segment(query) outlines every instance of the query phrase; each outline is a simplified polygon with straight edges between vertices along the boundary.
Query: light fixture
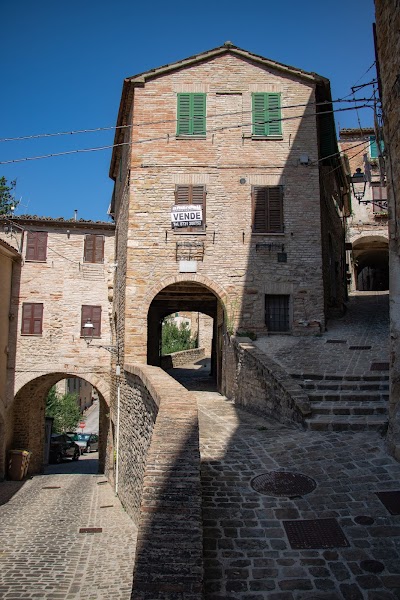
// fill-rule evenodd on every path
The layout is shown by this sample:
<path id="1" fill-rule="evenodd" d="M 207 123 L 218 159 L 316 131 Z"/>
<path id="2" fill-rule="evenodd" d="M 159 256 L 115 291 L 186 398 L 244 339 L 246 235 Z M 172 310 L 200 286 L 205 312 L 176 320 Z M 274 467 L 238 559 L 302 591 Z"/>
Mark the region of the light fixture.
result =
<path id="1" fill-rule="evenodd" d="M 299 161 L 301 165 L 309 165 L 310 161 L 309 155 L 305 153 L 302 153 L 299 158 Z"/>
<path id="2" fill-rule="evenodd" d="M 102 345 L 92 345 L 94 330 L 94 326 L 90 319 L 88 318 L 83 326 L 83 337 L 88 347 L 98 348 L 102 348 L 106 350 L 111 353 L 114 353 L 118 355 L 118 351 L 117 346 L 107 345 L 108 346 Z"/>
<path id="3" fill-rule="evenodd" d="M 362 171 L 361 168 L 357 168 L 355 173 L 350 177 L 350 181 L 354 197 L 358 200 L 359 203 L 363 202 L 364 203 L 368 203 L 371 201 L 362 201 L 363 196 L 364 198 L 366 187 L 366 180 L 365 175 Z"/>

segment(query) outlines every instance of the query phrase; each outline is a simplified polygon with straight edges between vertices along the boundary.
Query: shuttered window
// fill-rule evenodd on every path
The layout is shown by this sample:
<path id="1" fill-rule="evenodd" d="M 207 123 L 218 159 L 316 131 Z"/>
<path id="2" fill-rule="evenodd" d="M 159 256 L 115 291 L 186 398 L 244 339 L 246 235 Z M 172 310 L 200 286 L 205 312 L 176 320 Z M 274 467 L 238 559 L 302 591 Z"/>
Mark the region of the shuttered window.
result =
<path id="1" fill-rule="evenodd" d="M 252 190 L 253 218 L 252 228 L 254 233 L 278 233 L 283 232 L 283 191 L 281 186 L 269 187 L 254 186 Z"/>
<path id="2" fill-rule="evenodd" d="M 252 109 L 253 131 L 253 136 L 271 137 L 275 136 L 282 137 L 281 115 L 281 101 L 279 93 L 252 93 Z"/>
<path id="3" fill-rule="evenodd" d="M 43 317 L 43 303 L 23 303 L 22 308 L 22 312 L 21 335 L 42 335 Z"/>
<path id="4" fill-rule="evenodd" d="M 84 262 L 95 263 L 104 263 L 104 236 L 100 235 L 94 235 L 90 234 L 85 236 L 84 255 Z"/>
<path id="5" fill-rule="evenodd" d="M 31 261 L 46 262 L 47 254 L 47 239 L 48 235 L 47 232 L 38 231 L 34 232 L 29 231 L 27 232 L 26 251 L 26 260 Z"/>
<path id="6" fill-rule="evenodd" d="M 82 305 L 81 312 L 81 337 L 84 337 L 85 332 L 83 328 L 86 322 L 90 321 L 93 325 L 93 329 L 92 334 L 93 337 L 101 337 L 101 306 Z"/>
<path id="7" fill-rule="evenodd" d="M 379 157 L 378 146 L 377 141 L 375 136 L 370 136 L 370 157 L 371 159 L 375 159 Z M 382 140 L 380 144 L 381 153 L 383 153 L 384 148 L 384 144 Z"/>
<path id="8" fill-rule="evenodd" d="M 265 295 L 265 322 L 269 332 L 284 332 L 290 330 L 289 311 L 289 295 Z"/>
<path id="9" fill-rule="evenodd" d="M 205 230 L 206 220 L 206 188 L 202 185 L 177 185 L 175 192 L 175 205 L 198 205 L 202 207 L 202 215 L 203 217 L 201 226 L 196 226 L 180 227 L 176 230 L 188 232 L 189 231 L 201 231 Z"/>
<path id="10" fill-rule="evenodd" d="M 182 136 L 186 135 L 193 136 L 206 136 L 206 94 L 202 93 L 178 93 L 177 118 L 177 136 Z"/>

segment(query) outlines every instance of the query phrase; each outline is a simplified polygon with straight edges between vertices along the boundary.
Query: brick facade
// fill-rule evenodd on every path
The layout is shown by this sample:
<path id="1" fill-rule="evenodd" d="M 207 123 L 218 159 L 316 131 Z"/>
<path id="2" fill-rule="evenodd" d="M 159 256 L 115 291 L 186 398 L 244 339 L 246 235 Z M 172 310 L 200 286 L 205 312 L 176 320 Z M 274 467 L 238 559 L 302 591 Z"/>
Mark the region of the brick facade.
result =
<path id="1" fill-rule="evenodd" d="M 384 127 L 384 138 L 387 157 L 386 162 L 389 203 L 389 263 L 391 338 L 390 393 L 388 441 L 390 452 L 400 461 L 400 269 L 399 265 L 400 243 L 400 132 L 399 128 L 400 116 L 400 4 L 399 0 L 388 2 L 384 0 L 375 0 L 377 49 Z"/>

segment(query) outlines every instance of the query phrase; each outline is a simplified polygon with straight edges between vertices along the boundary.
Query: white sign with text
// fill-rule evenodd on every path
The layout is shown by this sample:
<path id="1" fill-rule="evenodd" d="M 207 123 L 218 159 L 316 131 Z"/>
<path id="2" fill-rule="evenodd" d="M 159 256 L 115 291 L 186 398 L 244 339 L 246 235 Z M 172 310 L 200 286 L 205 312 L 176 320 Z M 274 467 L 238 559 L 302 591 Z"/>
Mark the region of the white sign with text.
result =
<path id="1" fill-rule="evenodd" d="M 202 205 L 174 205 L 171 210 L 171 222 L 173 227 L 182 227 L 197 226 L 201 226 L 203 221 L 202 210 Z"/>

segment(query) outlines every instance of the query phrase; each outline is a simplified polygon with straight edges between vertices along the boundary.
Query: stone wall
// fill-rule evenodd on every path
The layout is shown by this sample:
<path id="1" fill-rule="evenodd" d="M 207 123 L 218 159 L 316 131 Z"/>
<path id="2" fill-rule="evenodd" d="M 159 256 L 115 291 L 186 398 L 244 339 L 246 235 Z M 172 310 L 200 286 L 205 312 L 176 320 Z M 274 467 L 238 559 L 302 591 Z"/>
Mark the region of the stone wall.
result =
<path id="1" fill-rule="evenodd" d="M 203 579 L 200 463 L 198 415 L 195 396 L 189 392 L 159 368 L 141 365 L 125 365 L 121 387 L 119 470 L 120 482 L 118 488 L 119 496 L 126 510 L 138 525 L 138 532 L 132 596 L 133 600 L 174 600 L 181 597 L 190 600 L 201 600 Z"/>
<path id="2" fill-rule="evenodd" d="M 377 51 L 381 84 L 384 127 L 384 140 L 387 157 L 386 161 L 389 208 L 389 264 L 390 298 L 391 347 L 390 382 L 389 426 L 387 439 L 390 452 L 400 461 L 400 259 L 400 130 L 399 126 L 400 116 L 400 1 L 375 0 L 376 18 Z"/>
<path id="3" fill-rule="evenodd" d="M 305 417 L 311 414 L 309 399 L 302 389 L 281 367 L 252 344 L 250 338 L 238 338 L 232 337 L 225 340 L 225 355 L 227 379 L 226 397 L 234 400 L 235 404 L 263 417 L 272 418 L 287 425 L 292 425 L 296 423 L 301 426 Z"/>
<path id="4" fill-rule="evenodd" d="M 189 363 L 193 363 L 204 358 L 205 354 L 205 348 L 195 348 L 173 353 L 161 357 L 161 368 L 165 370 L 167 369 L 179 367 Z"/>

